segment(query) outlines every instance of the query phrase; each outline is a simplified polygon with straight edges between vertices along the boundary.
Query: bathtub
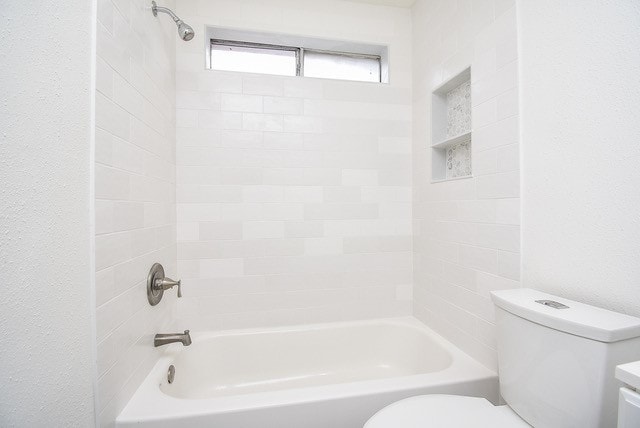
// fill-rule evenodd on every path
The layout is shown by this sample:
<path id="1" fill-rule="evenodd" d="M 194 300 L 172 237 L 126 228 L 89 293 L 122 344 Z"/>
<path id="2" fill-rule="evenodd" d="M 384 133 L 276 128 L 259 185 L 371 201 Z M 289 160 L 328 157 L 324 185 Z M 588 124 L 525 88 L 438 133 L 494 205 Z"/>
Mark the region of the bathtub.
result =
<path id="1" fill-rule="evenodd" d="M 498 383 L 496 374 L 472 359 L 414 318 L 402 318 L 263 329 L 192 333 L 193 344 L 187 348 L 177 344 L 168 345 L 165 353 L 140 386 L 117 419 L 116 427 L 144 427 L 299 428 L 361 428 L 368 418 L 381 408 L 395 401 L 414 395 L 433 393 L 461 394 L 484 397 L 494 402 L 498 399 Z M 170 385 L 167 379 L 168 367 L 175 366 L 175 379 Z"/>

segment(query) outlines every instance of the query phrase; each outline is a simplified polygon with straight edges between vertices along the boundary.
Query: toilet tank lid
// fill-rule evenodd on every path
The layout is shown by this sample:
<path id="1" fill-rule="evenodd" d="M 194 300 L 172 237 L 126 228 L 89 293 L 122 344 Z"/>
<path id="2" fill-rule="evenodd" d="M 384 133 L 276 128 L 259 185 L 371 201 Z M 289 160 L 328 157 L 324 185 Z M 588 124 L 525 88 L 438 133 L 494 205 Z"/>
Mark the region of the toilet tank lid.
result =
<path id="1" fill-rule="evenodd" d="M 494 304 L 506 311 L 525 319 L 567 333 L 603 342 L 613 342 L 640 337 L 640 318 L 622 314 L 548 294 L 537 290 L 524 288 L 507 290 L 492 291 L 491 294 Z M 554 301 L 568 308 L 556 308 Z M 537 301 L 547 301 L 546 305 Z"/>

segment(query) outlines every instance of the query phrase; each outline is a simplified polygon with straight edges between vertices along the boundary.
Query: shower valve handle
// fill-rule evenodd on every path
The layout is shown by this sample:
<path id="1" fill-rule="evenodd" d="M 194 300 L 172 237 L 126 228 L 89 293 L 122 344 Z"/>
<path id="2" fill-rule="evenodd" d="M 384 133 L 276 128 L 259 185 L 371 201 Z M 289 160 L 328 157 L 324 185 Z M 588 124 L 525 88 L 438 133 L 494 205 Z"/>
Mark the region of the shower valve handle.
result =
<path id="1" fill-rule="evenodd" d="M 167 290 L 173 288 L 174 286 L 178 286 L 177 295 L 178 297 L 182 297 L 181 288 L 181 280 L 176 281 L 166 277 L 164 278 L 160 278 L 156 279 L 154 285 L 157 290 Z"/>

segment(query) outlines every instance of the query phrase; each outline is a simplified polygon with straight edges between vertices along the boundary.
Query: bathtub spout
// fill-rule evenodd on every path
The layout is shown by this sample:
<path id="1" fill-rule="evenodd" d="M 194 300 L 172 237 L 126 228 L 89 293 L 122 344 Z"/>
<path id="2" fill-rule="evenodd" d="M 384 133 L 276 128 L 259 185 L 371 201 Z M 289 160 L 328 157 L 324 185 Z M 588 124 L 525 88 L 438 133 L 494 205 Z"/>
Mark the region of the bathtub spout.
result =
<path id="1" fill-rule="evenodd" d="M 176 342 L 181 342 L 184 346 L 188 346 L 192 343 L 190 335 L 189 330 L 185 330 L 183 334 L 179 333 L 171 334 L 156 334 L 154 338 L 154 347 L 157 347 Z"/>

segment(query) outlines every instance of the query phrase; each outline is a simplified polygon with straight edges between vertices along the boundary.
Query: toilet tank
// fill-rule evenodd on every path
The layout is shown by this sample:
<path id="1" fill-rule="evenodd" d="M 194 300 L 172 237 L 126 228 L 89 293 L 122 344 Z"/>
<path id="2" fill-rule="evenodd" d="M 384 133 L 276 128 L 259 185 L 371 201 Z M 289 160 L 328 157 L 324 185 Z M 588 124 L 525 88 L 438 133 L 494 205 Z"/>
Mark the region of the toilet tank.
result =
<path id="1" fill-rule="evenodd" d="M 615 365 L 640 360 L 640 319 L 554 296 L 531 289 L 492 291 L 492 299 L 496 307 L 496 318 L 500 388 L 502 397 L 513 410 L 534 427 L 567 428 L 616 427 L 618 390 L 621 383 L 615 379 Z"/>

